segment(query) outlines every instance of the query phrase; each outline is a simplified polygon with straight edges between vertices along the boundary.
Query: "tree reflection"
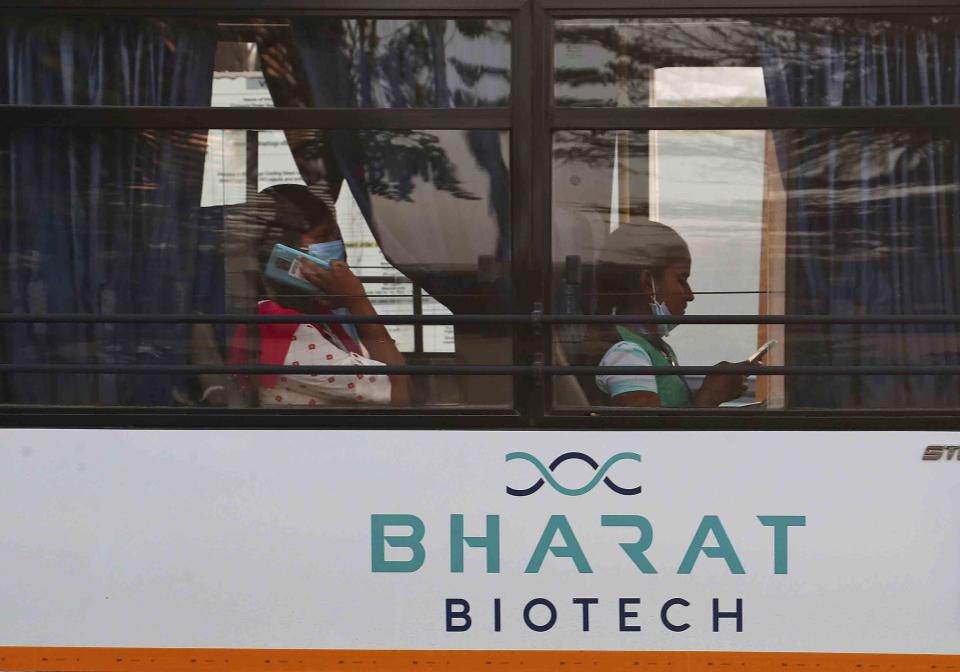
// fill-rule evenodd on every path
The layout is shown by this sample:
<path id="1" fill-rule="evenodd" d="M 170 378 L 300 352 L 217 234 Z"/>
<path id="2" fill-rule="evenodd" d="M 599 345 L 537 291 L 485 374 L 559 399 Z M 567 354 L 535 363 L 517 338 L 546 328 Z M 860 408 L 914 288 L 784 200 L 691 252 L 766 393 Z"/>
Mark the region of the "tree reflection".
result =
<path id="1" fill-rule="evenodd" d="M 817 90 L 817 73 L 830 66 L 835 69 L 841 88 L 835 95 L 842 95 L 860 85 L 845 73 L 865 72 L 901 61 L 902 67 L 887 68 L 893 89 L 915 86 L 912 70 L 935 68 L 938 60 L 950 67 L 950 59 L 937 58 L 934 52 L 953 49 L 960 19 L 948 16 L 889 17 L 756 17 L 748 20 L 728 18 L 581 20 L 564 20 L 556 23 L 555 78 L 558 104 L 584 106 L 627 106 L 642 107 L 650 105 L 649 75 L 653 69 L 668 67 L 763 67 L 775 69 L 776 76 L 804 77 Z M 897 104 L 883 98 L 883 91 L 873 104 Z"/>
<path id="2" fill-rule="evenodd" d="M 740 66 L 758 64 L 756 26 L 746 21 L 692 19 L 688 20 L 645 19 L 608 21 L 561 21 L 557 23 L 557 37 L 555 78 L 558 88 L 557 103 L 563 105 L 596 106 L 627 106 L 642 107 L 650 105 L 650 83 L 652 70 L 659 67 Z"/>
<path id="3" fill-rule="evenodd" d="M 285 31 L 262 35 L 263 69 L 275 101 L 282 106 L 421 108 L 485 107 L 509 104 L 509 68 L 510 22 L 503 20 L 475 19 L 448 20 L 340 19 L 301 19 L 291 25 L 292 36 Z M 455 167 L 437 135 L 426 131 L 365 131 L 353 133 L 352 150 L 362 152 L 370 194 L 397 201 L 410 201 L 416 180 L 422 180 L 457 198 L 475 200 L 482 197 L 464 188 Z M 305 179 L 311 184 L 321 177 L 339 185 L 339 166 L 330 153 L 328 132 L 321 130 L 287 135 Z M 483 154 L 475 158 L 482 164 L 490 158 Z"/>

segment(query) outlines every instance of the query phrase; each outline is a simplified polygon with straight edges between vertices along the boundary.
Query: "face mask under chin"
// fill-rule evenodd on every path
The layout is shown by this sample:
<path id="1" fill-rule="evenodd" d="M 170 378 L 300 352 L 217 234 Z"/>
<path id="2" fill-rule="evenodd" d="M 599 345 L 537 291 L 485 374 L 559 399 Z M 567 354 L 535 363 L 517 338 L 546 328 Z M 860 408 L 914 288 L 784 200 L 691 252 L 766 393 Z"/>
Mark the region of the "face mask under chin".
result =
<path id="1" fill-rule="evenodd" d="M 664 302 L 657 300 L 657 290 L 655 282 L 651 278 L 652 288 L 653 288 L 652 301 L 649 305 L 652 314 L 656 316 L 670 316 L 671 312 Z M 673 324 L 660 323 L 656 325 L 657 334 L 662 337 L 666 337 L 677 325 Z"/>

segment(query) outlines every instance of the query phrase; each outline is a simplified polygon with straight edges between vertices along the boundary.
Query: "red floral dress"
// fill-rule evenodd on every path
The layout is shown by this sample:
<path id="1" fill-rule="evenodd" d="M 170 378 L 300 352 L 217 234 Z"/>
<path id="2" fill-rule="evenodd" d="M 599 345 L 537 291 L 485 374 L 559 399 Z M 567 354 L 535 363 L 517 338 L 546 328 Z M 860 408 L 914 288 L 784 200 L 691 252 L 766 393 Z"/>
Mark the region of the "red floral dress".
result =
<path id="1" fill-rule="evenodd" d="M 382 366 L 382 363 L 363 356 L 363 347 L 338 324 L 260 324 L 259 328 L 260 336 L 260 365 L 310 366 L 315 365 L 348 366 Z M 298 406 L 372 404 L 387 404 L 390 400 L 391 387 L 388 375 L 366 374 L 291 374 L 260 376 L 259 397 L 261 406 Z M 246 325 L 241 325 L 234 334 L 231 344 L 230 363 L 239 364 L 246 361 Z M 283 307 L 273 301 L 261 301 L 258 305 L 258 315 L 295 315 L 300 313 Z"/>

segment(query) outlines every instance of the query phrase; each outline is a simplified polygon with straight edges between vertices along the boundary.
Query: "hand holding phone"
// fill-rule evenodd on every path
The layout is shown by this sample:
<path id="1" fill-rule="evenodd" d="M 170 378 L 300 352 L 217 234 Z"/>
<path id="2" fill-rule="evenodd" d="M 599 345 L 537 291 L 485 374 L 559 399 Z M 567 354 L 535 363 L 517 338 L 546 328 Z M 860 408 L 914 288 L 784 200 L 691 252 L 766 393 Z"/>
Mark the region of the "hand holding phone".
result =
<path id="1" fill-rule="evenodd" d="M 751 364 L 755 364 L 761 361 L 768 351 L 777 344 L 777 340 L 773 339 L 766 342 L 752 354 L 748 357 L 746 361 Z"/>
<path id="2" fill-rule="evenodd" d="M 273 281 L 308 293 L 320 295 L 324 292 L 305 278 L 302 271 L 302 264 L 304 260 L 311 262 L 326 270 L 330 270 L 330 263 L 326 261 L 279 243 L 274 246 L 264 271 L 264 276 Z"/>

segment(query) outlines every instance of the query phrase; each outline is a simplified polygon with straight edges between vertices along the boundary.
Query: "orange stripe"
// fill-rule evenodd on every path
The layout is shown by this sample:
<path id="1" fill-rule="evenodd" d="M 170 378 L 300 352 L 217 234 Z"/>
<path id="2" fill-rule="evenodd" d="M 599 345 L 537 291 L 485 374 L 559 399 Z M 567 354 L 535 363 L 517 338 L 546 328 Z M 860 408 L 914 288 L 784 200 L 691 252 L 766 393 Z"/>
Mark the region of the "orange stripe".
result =
<path id="1" fill-rule="evenodd" d="M 119 648 L 31 647 L 0 647 L 0 669 L 45 672 L 139 672 L 146 669 L 167 672 L 219 672 L 223 670 L 242 672 L 329 670 L 390 672 L 416 670 L 425 672 L 439 668 L 459 672 L 519 669 L 525 672 L 633 670 L 676 672 L 703 670 L 714 672 L 803 670 L 807 672 L 874 672 L 894 670 L 898 672 L 960 671 L 960 655 L 700 652 L 514 651 L 442 651 L 249 649 Z"/>

